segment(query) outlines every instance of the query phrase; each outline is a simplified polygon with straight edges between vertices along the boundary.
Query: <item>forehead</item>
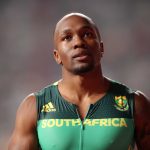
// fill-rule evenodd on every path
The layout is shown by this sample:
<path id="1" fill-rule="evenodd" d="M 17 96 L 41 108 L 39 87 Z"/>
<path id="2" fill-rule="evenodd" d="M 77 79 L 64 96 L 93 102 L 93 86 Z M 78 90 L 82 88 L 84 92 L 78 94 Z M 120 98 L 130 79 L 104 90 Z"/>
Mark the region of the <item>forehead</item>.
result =
<path id="1" fill-rule="evenodd" d="M 58 34 L 63 32 L 67 30 L 73 30 L 75 29 L 86 28 L 84 27 L 88 28 L 95 29 L 94 26 L 94 24 L 90 18 L 85 18 L 87 17 L 72 15 L 74 16 L 65 17 L 63 18 L 57 23 L 55 31 L 55 34 Z"/>

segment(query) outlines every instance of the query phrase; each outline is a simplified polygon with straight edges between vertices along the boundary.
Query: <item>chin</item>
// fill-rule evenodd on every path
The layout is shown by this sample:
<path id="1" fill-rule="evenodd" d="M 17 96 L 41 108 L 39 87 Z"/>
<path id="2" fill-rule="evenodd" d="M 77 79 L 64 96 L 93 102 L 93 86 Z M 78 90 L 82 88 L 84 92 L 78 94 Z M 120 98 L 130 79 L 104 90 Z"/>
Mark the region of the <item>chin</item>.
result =
<path id="1" fill-rule="evenodd" d="M 94 67 L 93 65 L 85 65 L 87 66 L 82 66 L 72 69 L 71 73 L 72 72 L 74 74 L 79 75 L 90 72 L 91 71 L 95 68 Z"/>

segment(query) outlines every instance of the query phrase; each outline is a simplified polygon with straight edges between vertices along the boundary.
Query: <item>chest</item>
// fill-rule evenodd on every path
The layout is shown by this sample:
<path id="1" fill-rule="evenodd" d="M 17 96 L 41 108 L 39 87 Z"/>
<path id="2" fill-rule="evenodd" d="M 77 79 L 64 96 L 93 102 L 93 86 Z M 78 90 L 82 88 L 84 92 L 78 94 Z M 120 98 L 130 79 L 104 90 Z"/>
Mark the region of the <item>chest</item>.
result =
<path id="1" fill-rule="evenodd" d="M 60 99 L 53 101 L 51 101 L 44 105 L 46 107 L 41 107 L 42 110 L 39 115 L 39 119 L 37 123 L 37 131 L 40 145 L 43 150 L 73 150 L 106 150 L 113 149 L 118 150 L 122 149 L 123 150 L 127 150 L 131 143 L 133 138 L 134 132 L 134 128 L 133 119 L 131 113 L 130 106 L 126 111 L 121 110 L 121 105 L 120 110 L 116 109 L 120 107 L 115 102 L 114 96 L 108 95 L 101 100 L 97 102 L 93 105 L 89 105 L 88 109 L 85 109 L 84 113 L 84 117 L 83 121 L 80 117 L 78 109 L 76 106 L 69 103 Z"/>

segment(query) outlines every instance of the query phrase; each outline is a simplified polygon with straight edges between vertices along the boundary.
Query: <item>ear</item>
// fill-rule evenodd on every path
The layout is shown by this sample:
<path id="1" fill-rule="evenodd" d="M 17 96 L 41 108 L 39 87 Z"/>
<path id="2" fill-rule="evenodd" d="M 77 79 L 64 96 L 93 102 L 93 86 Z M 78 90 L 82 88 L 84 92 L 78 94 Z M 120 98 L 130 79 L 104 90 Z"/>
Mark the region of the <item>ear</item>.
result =
<path id="1" fill-rule="evenodd" d="M 103 41 L 100 41 L 100 46 L 101 58 L 103 56 L 104 52 L 104 48 Z"/>
<path id="2" fill-rule="evenodd" d="M 58 50 L 54 49 L 53 54 L 54 57 L 56 62 L 59 64 L 63 64 L 62 63 Z"/>

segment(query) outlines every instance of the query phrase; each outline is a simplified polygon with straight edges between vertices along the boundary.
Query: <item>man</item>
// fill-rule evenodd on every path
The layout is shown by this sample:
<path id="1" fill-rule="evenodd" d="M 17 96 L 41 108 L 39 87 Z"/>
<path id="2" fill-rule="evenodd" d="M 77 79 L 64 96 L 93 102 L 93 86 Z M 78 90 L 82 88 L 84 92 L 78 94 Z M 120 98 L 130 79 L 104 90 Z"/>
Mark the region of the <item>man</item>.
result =
<path id="1" fill-rule="evenodd" d="M 15 128 L 9 144 L 9 150 L 35 150 L 39 149 L 48 150 L 129 150 L 133 149 L 135 140 L 138 148 L 141 150 L 150 150 L 150 123 L 149 119 L 150 113 L 150 103 L 143 93 L 139 91 L 134 92 L 126 86 L 111 80 L 103 76 L 100 63 L 104 52 L 103 45 L 100 34 L 94 22 L 88 17 L 79 13 L 72 13 L 65 16 L 57 23 L 54 34 L 54 45 L 55 43 L 54 57 L 57 63 L 61 65 L 62 71 L 62 79 L 55 83 L 46 87 L 38 92 L 27 96 L 20 106 L 17 112 Z"/>

